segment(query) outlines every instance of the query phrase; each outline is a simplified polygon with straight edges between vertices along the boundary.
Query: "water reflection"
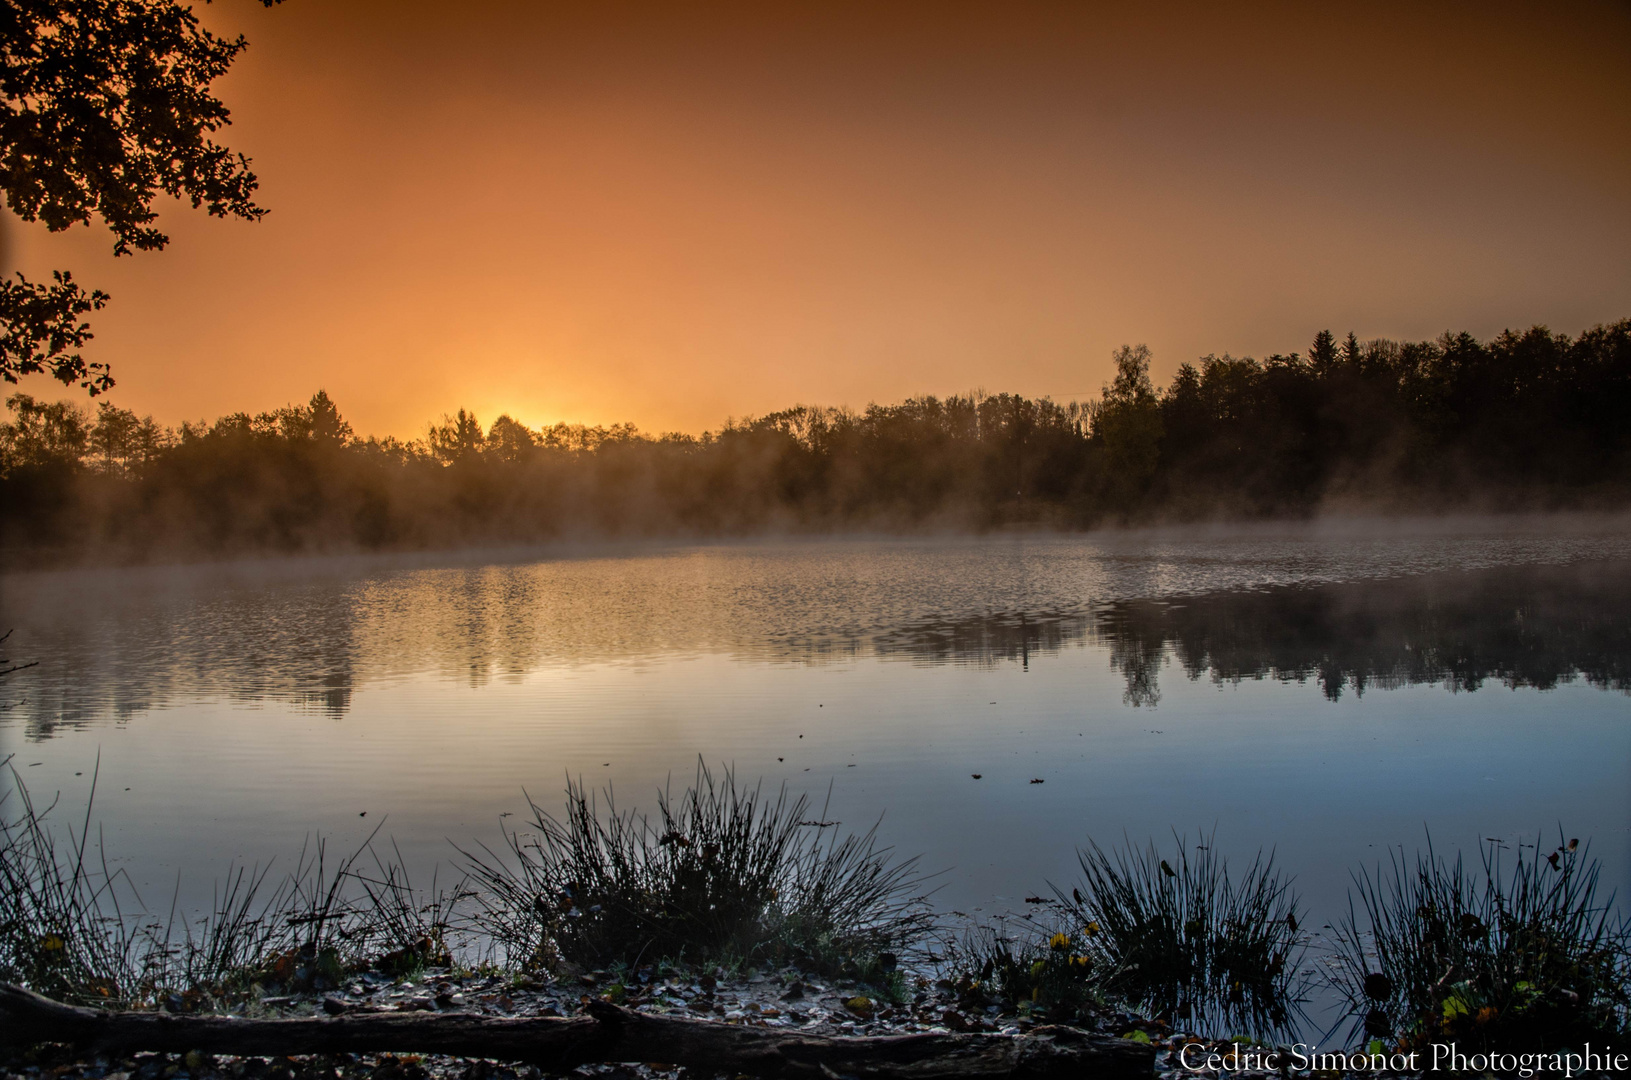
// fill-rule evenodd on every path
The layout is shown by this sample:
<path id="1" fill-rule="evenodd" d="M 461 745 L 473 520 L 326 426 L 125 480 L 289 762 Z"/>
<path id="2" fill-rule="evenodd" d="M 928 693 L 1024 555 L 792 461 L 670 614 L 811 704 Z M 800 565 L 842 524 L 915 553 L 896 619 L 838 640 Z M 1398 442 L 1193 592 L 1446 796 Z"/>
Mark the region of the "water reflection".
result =
<path id="1" fill-rule="evenodd" d="M 929 621 L 873 634 L 866 644 L 874 656 L 932 663 L 972 663 L 986 665 L 1015 661 L 1027 669 L 1032 656 L 1055 654 L 1067 647 L 1084 645 L 1096 636 L 1096 620 L 1092 614 L 1049 612 L 1016 612 Z"/>
<path id="2" fill-rule="evenodd" d="M 703 760 L 822 799 L 831 784 L 843 820 L 869 823 L 888 813 L 887 840 L 932 868 L 954 868 L 940 901 L 948 908 L 999 910 L 1075 874 L 1074 848 L 1088 837 L 1155 836 L 1217 824 L 1232 854 L 1277 848 L 1324 919 L 1342 909 L 1350 870 L 1430 828 L 1453 847 L 1554 822 L 1603 841 L 1614 886 L 1630 887 L 1631 534 L 1518 537 L 1490 533 L 1466 537 L 1127 541 L 1055 538 L 725 545 L 604 556 L 431 565 L 385 560 L 0 578 L 0 626 L 18 626 L 11 656 L 41 662 L 0 688 L 26 705 L 0 714 L 0 758 L 11 751 L 30 788 L 83 806 L 99 764 L 109 844 L 143 889 L 166 897 L 182 877 L 202 904 L 222 866 L 288 855 L 314 830 L 352 845 L 380 821 L 426 879 L 455 843 L 487 842 L 527 791 L 548 803 L 566 775 L 611 786 L 645 809 L 653 793 Z"/>
<path id="3" fill-rule="evenodd" d="M 1631 563 L 1611 562 L 1555 567 L 1511 567 L 1349 583 L 1268 587 L 1166 599 L 1117 600 L 1095 606 L 1089 614 L 1007 613 L 960 620 L 935 620 L 876 635 L 870 643 L 876 655 L 934 662 L 1018 663 L 1074 645 L 1095 644 L 1107 648 L 1109 662 L 1126 680 L 1125 703 L 1151 707 L 1159 702 L 1161 673 L 1171 660 L 1193 681 L 1205 677 L 1218 684 L 1265 678 L 1291 682 L 1317 681 L 1328 700 L 1339 700 L 1344 692 L 1438 683 L 1453 691 L 1476 691 L 1491 679 L 1505 686 L 1549 689 L 1580 677 L 1597 688 L 1631 693 Z"/>
<path id="4" fill-rule="evenodd" d="M 1064 541 L 1010 545 L 848 545 L 682 551 L 655 556 L 444 567 L 289 572 L 280 578 L 91 574 L 11 590 L 2 616 L 20 629 L 12 655 L 40 662 L 6 688 L 19 707 L 0 714 L 0 728 L 21 728 L 30 740 L 188 702 L 211 700 L 247 707 L 273 701 L 343 717 L 359 687 L 428 674 L 472 686 L 514 680 L 550 665 L 631 664 L 682 653 L 814 666 L 870 658 L 919 664 L 1018 665 L 1068 649 L 1104 649 L 1107 663 L 1125 678 L 1125 704 L 1155 706 L 1165 670 L 1224 683 L 1249 679 L 1316 680 L 1332 701 L 1346 692 L 1436 682 L 1471 691 L 1490 680 L 1545 689 L 1579 677 L 1603 689 L 1631 690 L 1631 562 L 1616 545 L 1603 560 L 1587 545 L 1566 565 L 1487 563 L 1538 554 L 1481 541 L 1372 551 L 1273 544 L 1230 550 L 1217 543 L 1119 551 Z"/>
<path id="5" fill-rule="evenodd" d="M 1328 700 L 1338 700 L 1347 688 L 1361 695 L 1368 689 L 1439 683 L 1454 691 L 1474 692 L 1492 679 L 1508 687 L 1552 688 L 1580 677 L 1595 687 L 1631 693 L 1631 564 L 1616 562 L 1557 567 L 1515 567 L 1387 581 L 1288 587 L 1160 601 L 1124 601 L 1110 604 L 1096 615 L 1095 633 L 1109 645 L 1112 664 L 1126 676 L 1126 702 L 1145 706 L 1159 701 L 1159 672 L 1169 655 L 1192 680 L 1206 677 L 1217 683 L 1269 678 L 1297 682 L 1316 679 Z"/>

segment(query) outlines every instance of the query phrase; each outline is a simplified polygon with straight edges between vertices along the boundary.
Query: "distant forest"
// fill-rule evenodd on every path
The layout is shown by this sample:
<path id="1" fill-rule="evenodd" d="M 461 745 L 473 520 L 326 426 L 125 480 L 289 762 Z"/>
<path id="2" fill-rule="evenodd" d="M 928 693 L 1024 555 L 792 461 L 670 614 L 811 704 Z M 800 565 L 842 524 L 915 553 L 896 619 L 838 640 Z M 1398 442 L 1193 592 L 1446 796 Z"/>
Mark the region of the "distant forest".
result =
<path id="1" fill-rule="evenodd" d="M 1082 528 L 1115 524 L 1308 516 L 1322 511 L 1539 510 L 1631 506 L 1631 319 L 1568 336 L 1537 327 L 1482 342 L 1465 333 L 1410 343 L 1318 334 L 1307 352 L 1253 359 L 1211 355 L 1183 365 L 1164 390 L 1153 385 L 1143 345 L 1117 350 L 1115 377 L 1096 401 L 1065 404 L 1007 394 L 925 397 L 860 410 L 798 406 L 701 435 L 647 435 L 629 425 L 529 428 L 505 415 L 485 425 L 462 409 L 413 441 L 357 437 L 325 392 L 301 406 L 169 428 L 103 402 L 94 411 L 14 393 L 0 437 L 0 544 L 9 565 L 255 554 L 513 544 L 572 538 L 745 535 L 784 531 Z"/>

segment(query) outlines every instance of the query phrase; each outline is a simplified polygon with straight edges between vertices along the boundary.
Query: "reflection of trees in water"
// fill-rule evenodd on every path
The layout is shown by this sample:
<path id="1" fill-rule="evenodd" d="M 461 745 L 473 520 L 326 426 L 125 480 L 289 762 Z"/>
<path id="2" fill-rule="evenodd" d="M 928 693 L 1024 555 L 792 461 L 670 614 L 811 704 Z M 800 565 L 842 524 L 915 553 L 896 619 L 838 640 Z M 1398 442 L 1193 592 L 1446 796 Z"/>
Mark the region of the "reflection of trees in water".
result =
<path id="1" fill-rule="evenodd" d="M 1125 601 L 1107 605 L 1097 614 L 1095 634 L 1110 647 L 1112 665 L 1126 677 L 1129 704 L 1152 704 L 1159 698 L 1158 671 L 1169 654 L 1192 680 L 1207 675 L 1216 683 L 1268 678 L 1290 681 L 1317 680 L 1327 698 L 1335 701 L 1350 685 L 1357 695 L 1370 688 L 1440 683 L 1455 691 L 1475 691 L 1490 679 L 1509 687 L 1549 689 L 1579 677 L 1600 688 L 1631 692 L 1631 566 L 1508 568 L 1406 579 L 1201 595 L 1174 601 Z"/>
<path id="2" fill-rule="evenodd" d="M 569 590 L 493 567 L 464 572 L 449 588 L 443 578 L 405 585 L 304 583 L 289 589 L 224 591 L 136 603 L 107 621 L 66 622 L 32 644 L 40 667 L 19 673 L 11 694 L 26 699 L 13 715 L 29 739 L 195 701 L 222 700 L 249 707 L 271 700 L 343 716 L 356 686 L 426 672 L 474 685 L 521 678 L 540 667 L 708 651 L 741 660 L 822 664 L 877 658 L 928 664 L 1021 665 L 1072 646 L 1100 645 L 1126 681 L 1125 702 L 1138 707 L 1160 702 L 1160 672 L 1170 659 L 1193 679 L 1317 681 L 1327 695 L 1433 682 L 1472 691 L 1488 680 L 1545 689 L 1581 676 L 1594 686 L 1631 692 L 1631 563 L 1595 562 L 1563 567 L 1518 567 L 1331 585 L 1298 586 L 973 615 L 865 621 L 876 609 L 832 603 L 798 605 L 751 593 L 714 604 L 699 592 L 654 593 L 641 577 Z"/>
<path id="3" fill-rule="evenodd" d="M 1097 628 L 1099 636 L 1109 647 L 1111 668 L 1122 673 L 1127 683 L 1123 701 L 1135 707 L 1157 705 L 1160 697 L 1158 674 L 1164 658 L 1167 641 L 1163 628 L 1147 620 L 1142 622 L 1125 619 L 1118 605 L 1101 614 Z"/>
<path id="4" fill-rule="evenodd" d="M 301 709 L 320 711 L 337 720 L 349 710 L 353 691 L 349 672 L 343 668 L 292 674 L 282 685 L 218 686 L 213 682 L 205 687 L 166 692 L 166 686 L 177 686 L 176 672 L 168 672 L 157 687 L 150 679 L 138 694 L 110 693 L 110 686 L 101 683 L 92 687 L 61 682 L 31 686 L 15 705 L 23 720 L 24 737 L 32 741 L 50 738 L 60 731 L 79 729 L 109 722 L 124 725 L 130 718 L 153 710 L 183 705 L 195 700 L 224 700 L 249 709 L 272 699 Z"/>
<path id="5" fill-rule="evenodd" d="M 349 709 L 356 680 L 356 645 L 350 606 L 345 595 L 307 588 L 298 595 L 268 598 L 265 593 L 225 594 L 199 604 L 180 600 L 135 609 L 103 624 L 70 623 L 44 638 L 38 665 L 18 687 L 23 733 L 30 740 L 48 739 L 56 732 L 109 722 L 122 724 L 134 715 L 204 700 L 223 700 L 248 708 L 272 699 L 340 717 Z"/>
<path id="6" fill-rule="evenodd" d="M 927 621 L 878 633 L 871 639 L 874 653 L 882 658 L 899 657 L 931 662 L 956 662 L 989 665 L 1010 660 L 1028 667 L 1031 654 L 1055 654 L 1067 645 L 1083 643 L 1090 635 L 1090 623 L 1082 615 L 1056 613 L 995 613 L 974 618 Z"/>
<path id="7" fill-rule="evenodd" d="M 1368 689 L 1439 683 L 1457 691 L 1474 691 L 1493 678 L 1510 687 L 1551 688 L 1579 677 L 1600 688 L 1631 692 L 1631 565 L 1598 563 L 1561 567 L 1518 567 L 1349 583 L 1204 594 L 1171 600 L 1130 600 L 1098 605 L 1088 613 L 1005 613 L 921 622 L 872 635 L 875 655 L 923 661 L 986 664 L 1021 662 L 1090 641 L 1107 648 L 1111 666 L 1126 679 L 1125 702 L 1136 707 L 1160 702 L 1159 673 L 1170 657 L 1192 680 L 1207 676 L 1218 683 L 1271 678 L 1289 682 L 1317 681 L 1328 699 L 1337 700 L 1347 687 L 1361 695 Z"/>

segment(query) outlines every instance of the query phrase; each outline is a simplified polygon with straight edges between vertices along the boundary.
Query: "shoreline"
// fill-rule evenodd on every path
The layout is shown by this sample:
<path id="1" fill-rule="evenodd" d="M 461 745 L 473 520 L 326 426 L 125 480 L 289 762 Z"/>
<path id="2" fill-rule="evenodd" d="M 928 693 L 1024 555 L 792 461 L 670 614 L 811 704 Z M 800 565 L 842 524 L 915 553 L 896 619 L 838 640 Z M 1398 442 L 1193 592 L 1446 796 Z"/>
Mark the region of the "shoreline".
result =
<path id="1" fill-rule="evenodd" d="M 411 571 L 658 556 L 688 552 L 779 547 L 816 548 L 854 544 L 915 545 L 938 542 L 969 543 L 1038 540 L 1085 542 L 1112 549 L 1149 544 L 1264 539 L 1409 539 L 1490 534 L 1545 537 L 1631 534 L 1631 506 L 1608 509 L 1486 511 L 1449 507 L 1440 512 L 1314 512 L 1304 516 L 1212 518 L 1082 528 L 1020 523 L 978 529 L 965 527 L 768 529 L 739 533 L 671 533 L 642 536 L 587 534 L 513 543 L 436 544 L 281 551 L 272 549 L 155 558 L 92 558 L 38 566 L 20 565 L 50 549 L 10 548 L 0 552 L 0 580 L 34 581 L 87 574 L 146 574 L 159 577 L 171 572 L 203 570 L 226 575 L 251 575 L 258 579 L 380 571 Z"/>

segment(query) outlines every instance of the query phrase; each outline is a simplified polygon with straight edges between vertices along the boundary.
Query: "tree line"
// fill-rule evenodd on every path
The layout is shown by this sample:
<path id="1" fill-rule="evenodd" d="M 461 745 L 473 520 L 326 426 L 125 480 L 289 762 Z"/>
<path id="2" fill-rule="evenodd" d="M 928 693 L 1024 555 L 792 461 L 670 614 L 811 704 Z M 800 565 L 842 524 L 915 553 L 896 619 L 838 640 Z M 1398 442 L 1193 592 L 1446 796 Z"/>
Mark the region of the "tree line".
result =
<path id="1" fill-rule="evenodd" d="M 1166 388 L 1153 385 L 1148 348 L 1128 345 L 1115 352 L 1116 375 L 1095 401 L 1063 403 L 1004 393 L 925 397 L 860 410 L 799 406 L 697 435 L 643 433 L 631 425 L 528 427 L 505 414 L 485 425 L 463 408 L 412 440 L 356 436 L 326 392 L 280 410 L 170 428 L 103 401 L 94 410 L 14 393 L 0 431 L 0 548 L 39 560 L 130 559 L 524 543 L 566 538 L 745 535 L 778 531 L 1076 528 L 1159 521 L 1303 516 L 1334 508 L 1394 512 L 1444 508 L 1514 510 L 1624 506 L 1631 484 L 1631 319 L 1568 336 L 1539 326 L 1481 341 L 1464 332 L 1421 342 L 1339 340 L 1322 330 L 1306 352 L 1258 359 L 1211 355 L 1181 366 Z"/>

